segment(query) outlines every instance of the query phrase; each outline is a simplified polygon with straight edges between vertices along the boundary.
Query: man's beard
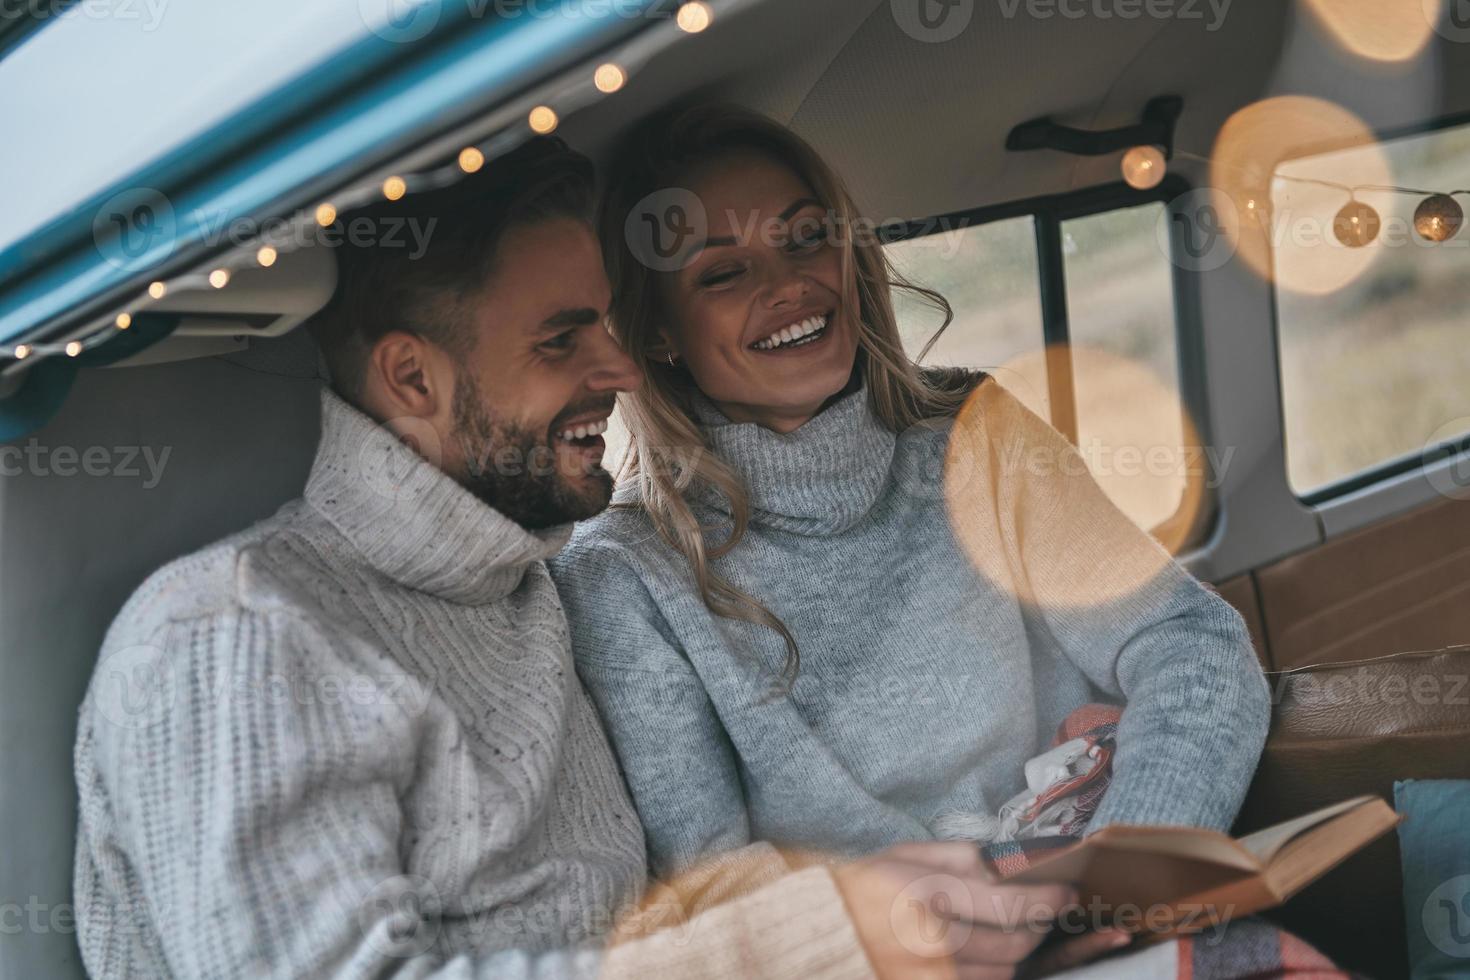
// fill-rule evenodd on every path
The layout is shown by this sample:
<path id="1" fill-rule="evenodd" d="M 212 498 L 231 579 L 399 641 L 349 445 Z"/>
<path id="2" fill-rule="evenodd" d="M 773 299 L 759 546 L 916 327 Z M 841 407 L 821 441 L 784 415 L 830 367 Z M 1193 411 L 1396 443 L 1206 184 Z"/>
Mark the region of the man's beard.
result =
<path id="1" fill-rule="evenodd" d="M 465 456 L 466 467 L 461 482 L 476 497 L 528 530 L 540 530 L 592 517 L 606 508 L 613 488 L 612 476 L 599 466 L 583 469 L 584 483 L 578 488 L 559 469 L 561 455 L 548 443 L 551 427 L 541 433 L 494 419 L 486 409 L 478 387 L 468 372 L 457 371 L 453 409 L 455 432 Z M 582 404 L 561 413 L 568 418 L 598 406 Z"/>

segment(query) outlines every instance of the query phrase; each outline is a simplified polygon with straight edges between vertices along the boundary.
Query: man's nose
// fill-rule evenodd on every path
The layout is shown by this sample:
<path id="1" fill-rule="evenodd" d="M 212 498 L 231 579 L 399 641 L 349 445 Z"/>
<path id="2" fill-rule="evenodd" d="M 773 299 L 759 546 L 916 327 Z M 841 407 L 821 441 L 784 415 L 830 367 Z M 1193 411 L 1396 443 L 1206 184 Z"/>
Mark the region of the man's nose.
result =
<path id="1" fill-rule="evenodd" d="M 594 343 L 592 373 L 587 386 L 596 391 L 611 391 L 630 392 L 637 389 L 642 382 L 642 374 L 635 362 L 621 347 L 610 333 L 598 330 Z"/>

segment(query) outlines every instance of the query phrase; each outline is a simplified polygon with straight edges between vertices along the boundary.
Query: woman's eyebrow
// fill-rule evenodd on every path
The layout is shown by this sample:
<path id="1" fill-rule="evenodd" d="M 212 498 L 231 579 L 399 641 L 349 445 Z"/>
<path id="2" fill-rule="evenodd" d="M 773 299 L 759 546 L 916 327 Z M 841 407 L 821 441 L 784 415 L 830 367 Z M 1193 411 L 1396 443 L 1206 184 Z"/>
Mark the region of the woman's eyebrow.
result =
<path id="1" fill-rule="evenodd" d="M 691 247 L 682 259 L 683 264 L 690 262 L 703 251 L 710 248 L 732 246 L 738 244 L 738 239 L 734 236 L 717 236 L 704 239 Z M 778 215 L 778 221 L 787 221 L 804 208 L 811 206 L 821 206 L 821 202 L 811 197 L 804 197 L 795 201 Z"/>

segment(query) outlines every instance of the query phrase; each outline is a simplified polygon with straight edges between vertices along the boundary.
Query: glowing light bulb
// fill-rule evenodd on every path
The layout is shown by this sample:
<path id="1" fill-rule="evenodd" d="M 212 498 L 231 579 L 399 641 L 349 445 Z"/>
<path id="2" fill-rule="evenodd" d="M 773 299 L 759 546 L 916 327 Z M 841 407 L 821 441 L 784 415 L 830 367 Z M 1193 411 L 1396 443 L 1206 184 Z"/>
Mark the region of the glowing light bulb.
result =
<path id="1" fill-rule="evenodd" d="M 485 160 L 483 152 L 474 147 L 467 147 L 459 153 L 458 163 L 462 171 L 469 175 L 479 171 L 484 166 Z"/>
<path id="2" fill-rule="evenodd" d="M 14 357 L 18 360 L 22 360 L 26 358 L 32 353 L 32 349 L 29 345 L 21 344 L 14 349 Z"/>
<path id="3" fill-rule="evenodd" d="M 331 225 L 336 221 L 338 213 L 336 207 L 329 203 L 323 203 L 316 208 L 315 215 L 315 219 L 320 226 L 327 227 Z"/>
<path id="4" fill-rule="evenodd" d="M 256 257 L 258 264 L 263 267 L 270 267 L 274 265 L 278 257 L 278 252 L 274 247 L 268 246 L 264 246 L 257 251 Z"/>
<path id="5" fill-rule="evenodd" d="M 538 134 L 545 135 L 552 133 L 558 126 L 559 120 L 555 111 L 547 106 L 542 105 L 536 107 L 529 113 L 528 122 L 531 129 Z"/>
<path id="6" fill-rule="evenodd" d="M 82 352 L 83 348 L 82 344 L 77 341 L 70 341 L 65 348 L 65 353 L 70 357 L 76 357 Z"/>
<path id="7" fill-rule="evenodd" d="M 382 190 L 385 197 L 390 201 L 398 201 L 406 195 L 407 191 L 406 181 L 402 177 L 396 176 L 392 176 L 384 182 Z"/>
<path id="8" fill-rule="evenodd" d="M 1425 239 L 1432 242 L 1444 242 L 1456 236 L 1464 221 L 1464 210 L 1451 196 L 1444 194 L 1434 194 L 1424 199 L 1414 211 L 1414 226 L 1418 234 Z"/>
<path id="9" fill-rule="evenodd" d="M 1335 216 L 1333 224 L 1334 235 L 1340 243 L 1349 248 L 1358 248 L 1368 245 L 1377 238 L 1381 225 L 1380 215 L 1370 205 L 1354 199 L 1349 201 Z"/>
<path id="10" fill-rule="evenodd" d="M 208 281 L 213 288 L 220 289 L 224 288 L 230 282 L 230 274 L 227 269 L 214 269 L 208 276 Z"/>
<path id="11" fill-rule="evenodd" d="M 148 292 L 151 298 L 156 300 L 164 298 L 167 293 L 168 288 L 166 284 L 160 281 L 154 281 L 148 288 Z"/>
<path id="12" fill-rule="evenodd" d="M 1136 146 L 1125 152 L 1121 162 L 1122 177 L 1128 185 L 1139 190 L 1147 190 L 1156 187 L 1165 178 L 1167 166 L 1163 153 L 1155 146 Z"/>
<path id="13" fill-rule="evenodd" d="M 712 21 L 713 15 L 711 10 L 707 3 L 695 0 L 681 5 L 676 15 L 676 22 L 679 28 L 690 34 L 697 34 L 707 29 Z"/>
<path id="14" fill-rule="evenodd" d="M 610 94 L 616 92 L 625 85 L 627 78 L 625 71 L 617 64 L 607 63 L 598 67 L 594 74 L 594 84 L 599 91 Z"/>
<path id="15" fill-rule="evenodd" d="M 115 319 L 115 324 L 118 330 L 125 330 L 130 328 L 132 324 L 132 319 L 129 313 L 120 313 Z"/>

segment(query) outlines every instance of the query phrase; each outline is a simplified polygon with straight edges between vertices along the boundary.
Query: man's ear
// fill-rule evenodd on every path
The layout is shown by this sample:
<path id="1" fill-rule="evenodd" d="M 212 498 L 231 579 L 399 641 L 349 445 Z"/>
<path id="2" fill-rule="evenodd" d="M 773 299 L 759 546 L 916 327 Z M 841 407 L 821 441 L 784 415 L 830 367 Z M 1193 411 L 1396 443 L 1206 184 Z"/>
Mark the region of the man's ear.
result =
<path id="1" fill-rule="evenodd" d="M 372 346 L 367 364 L 366 393 L 380 418 L 387 419 L 408 416 L 426 419 L 434 419 L 448 412 L 453 396 L 454 369 L 452 361 L 439 348 L 423 338 L 408 331 L 390 331 Z"/>

